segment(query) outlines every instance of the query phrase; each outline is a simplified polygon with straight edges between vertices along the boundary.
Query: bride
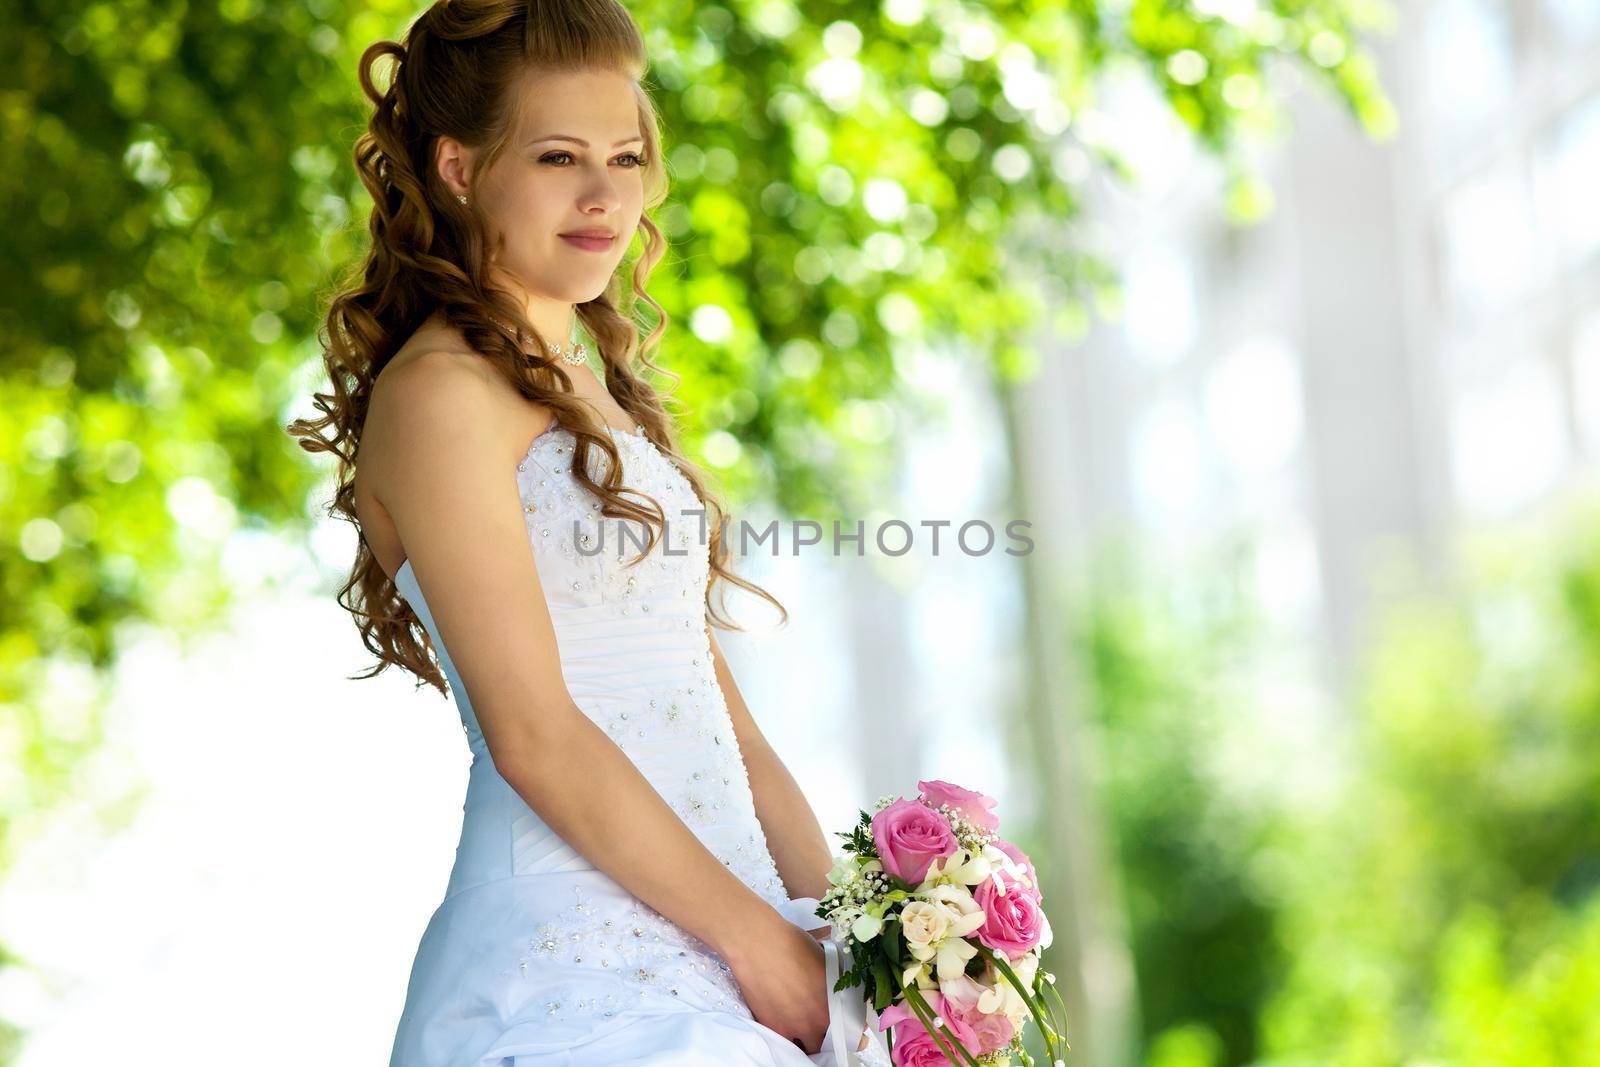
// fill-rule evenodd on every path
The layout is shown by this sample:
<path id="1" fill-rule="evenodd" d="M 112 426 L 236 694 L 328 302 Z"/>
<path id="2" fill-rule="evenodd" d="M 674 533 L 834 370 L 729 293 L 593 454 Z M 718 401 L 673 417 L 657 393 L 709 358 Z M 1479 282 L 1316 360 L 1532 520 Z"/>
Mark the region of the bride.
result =
<path id="1" fill-rule="evenodd" d="M 641 341 L 631 311 L 637 301 L 662 311 L 642 288 L 666 241 L 646 212 L 666 197 L 658 119 L 640 81 L 646 68 L 640 31 L 617 0 L 449 0 L 425 10 L 400 42 L 378 41 L 361 58 L 360 81 L 376 108 L 354 158 L 374 202 L 366 264 L 332 300 L 322 338 L 332 391 L 316 396 L 321 418 L 290 427 L 305 448 L 339 457 L 336 509 L 360 528 L 358 559 L 340 596 L 380 664 L 396 664 L 453 697 L 472 756 L 461 835 L 446 894 L 421 936 L 393 1046 L 392 1065 L 725 1065 L 888 1064 L 881 1038 L 855 989 L 830 992 L 843 962 L 814 911 L 832 862 L 827 840 L 799 788 L 752 720 L 709 625 L 736 628 L 711 606 L 710 590 L 721 580 L 778 601 L 732 572 L 719 534 L 725 515 L 678 447 L 671 417 L 646 378 L 666 317 Z M 387 56 L 395 67 L 387 90 L 376 89 L 372 68 Z"/>

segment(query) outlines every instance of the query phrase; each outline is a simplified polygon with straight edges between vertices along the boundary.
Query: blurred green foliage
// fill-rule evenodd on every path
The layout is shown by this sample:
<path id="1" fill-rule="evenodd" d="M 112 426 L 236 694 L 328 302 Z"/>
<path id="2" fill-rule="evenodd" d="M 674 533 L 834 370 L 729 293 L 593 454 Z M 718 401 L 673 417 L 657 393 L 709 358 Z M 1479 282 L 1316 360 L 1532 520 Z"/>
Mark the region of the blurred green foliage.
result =
<path id="1" fill-rule="evenodd" d="M 1337 807 L 1285 828 L 1281 846 L 1295 861 L 1273 864 L 1283 937 L 1295 960 L 1264 1016 L 1265 1046 L 1278 1062 L 1365 1066 L 1415 1062 L 1565 1067 L 1600 1063 L 1600 958 L 1595 931 L 1600 909 L 1600 557 L 1592 514 L 1556 543 L 1532 536 L 1482 544 L 1474 556 L 1472 592 L 1459 604 L 1420 604 L 1394 618 L 1378 647 L 1356 721 L 1349 780 Z"/>
<path id="2" fill-rule="evenodd" d="M 1250 858 L 1270 838 L 1277 798 L 1259 793 L 1226 757 L 1231 750 L 1262 755 L 1266 746 L 1249 742 L 1248 725 L 1261 700 L 1258 667 L 1276 633 L 1258 611 L 1251 576 L 1251 545 L 1246 541 L 1175 573 L 1162 573 L 1127 543 L 1107 547 L 1097 556 L 1077 631 L 1088 667 L 1088 714 L 1096 740 L 1096 788 L 1109 825 L 1137 971 L 1139 1015 L 1150 1067 L 1251 1063 L 1257 1053 L 1256 1016 L 1282 963 L 1271 909 L 1257 886 Z"/>
<path id="3" fill-rule="evenodd" d="M 1093 665 L 1094 720 L 1104 761 L 1099 787 L 1113 827 L 1138 970 L 1145 1067 L 1394 1067 L 1400 1065 L 1587 1067 L 1600 1063 L 1600 560 L 1594 514 L 1555 524 L 1558 532 L 1505 534 L 1472 542 L 1458 594 L 1405 602 L 1384 619 L 1353 707 L 1343 708 L 1320 749 L 1298 755 L 1277 749 L 1261 728 L 1272 717 L 1306 712 L 1268 706 L 1259 679 L 1277 638 L 1251 606 L 1248 551 L 1171 574 L 1136 566 L 1132 554 L 1108 555 L 1095 569 L 1097 586 L 1081 632 Z"/>

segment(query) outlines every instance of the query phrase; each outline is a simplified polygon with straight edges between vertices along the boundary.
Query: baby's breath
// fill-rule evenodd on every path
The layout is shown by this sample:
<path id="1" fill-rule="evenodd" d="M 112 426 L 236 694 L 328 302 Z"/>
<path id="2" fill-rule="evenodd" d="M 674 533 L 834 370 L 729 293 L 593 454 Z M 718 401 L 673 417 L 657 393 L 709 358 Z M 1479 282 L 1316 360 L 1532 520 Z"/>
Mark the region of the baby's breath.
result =
<path id="1" fill-rule="evenodd" d="M 1017 1032 L 1009 1043 L 989 1053 L 975 1057 L 976 1061 L 985 1067 L 996 1064 L 1012 1062 L 1012 1057 L 1019 1058 L 1024 1065 L 1030 1065 L 1034 1062 L 1027 1052 L 1020 1032 Z"/>
<path id="2" fill-rule="evenodd" d="M 980 854 L 987 845 L 998 839 L 999 835 L 968 821 L 959 810 L 946 803 L 935 806 L 927 805 L 945 818 L 949 824 L 958 844 L 976 855 Z"/>
<path id="3" fill-rule="evenodd" d="M 866 910 L 867 906 L 877 902 L 890 892 L 891 888 L 887 877 L 882 871 L 862 871 L 858 869 L 853 877 L 841 884 L 830 888 L 819 901 L 818 913 L 826 918 L 838 929 L 843 929 Z"/>

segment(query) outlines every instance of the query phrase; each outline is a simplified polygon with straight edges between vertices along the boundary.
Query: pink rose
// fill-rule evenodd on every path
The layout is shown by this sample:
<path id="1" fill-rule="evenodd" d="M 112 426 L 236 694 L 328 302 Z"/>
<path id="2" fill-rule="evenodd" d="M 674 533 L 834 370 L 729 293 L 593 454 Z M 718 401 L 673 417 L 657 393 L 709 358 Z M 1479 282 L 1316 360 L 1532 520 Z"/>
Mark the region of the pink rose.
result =
<path id="1" fill-rule="evenodd" d="M 989 948 L 1003 953 L 1011 960 L 1017 959 L 1041 941 L 1044 928 L 1044 915 L 1037 900 L 1007 871 L 1001 870 L 972 889 L 974 898 L 986 916 L 984 924 L 974 933 L 977 939 Z M 1003 884 L 997 887 L 996 878 Z"/>
<path id="2" fill-rule="evenodd" d="M 1038 903 L 1042 900 L 1042 892 L 1039 885 L 1039 876 L 1029 857 L 1020 849 L 1011 843 L 1001 839 L 996 839 L 991 843 L 1013 860 L 1028 878 L 1032 885 L 1026 888 Z"/>
<path id="3" fill-rule="evenodd" d="M 922 804 L 901 798 L 872 817 L 871 826 L 877 852 L 886 872 L 913 887 L 920 884 L 933 860 L 950 856 L 959 848 L 958 843 L 945 818 Z"/>
<path id="4" fill-rule="evenodd" d="M 998 817 L 990 810 L 996 806 L 996 800 L 983 794 L 940 780 L 918 781 L 923 800 L 931 807 L 936 808 L 946 803 L 974 825 L 992 832 L 998 829 Z"/>
<path id="5" fill-rule="evenodd" d="M 938 1040 L 927 1030 L 907 1003 L 901 1002 L 892 1005 L 879 1014 L 879 1027 L 894 1027 L 892 1058 L 895 1067 L 949 1067 L 951 1061 L 941 1049 Z M 946 1042 L 957 1042 L 972 1055 L 977 1056 L 978 1037 L 967 1023 L 953 1012 L 951 1006 L 939 992 L 925 989 L 921 995 L 935 1015 L 941 1019 L 940 1034 Z M 960 1062 L 960 1054 L 956 1053 L 956 1062 Z"/>
<path id="6" fill-rule="evenodd" d="M 986 1014 L 979 1010 L 978 1001 L 987 988 L 971 977 L 964 974 L 955 979 L 940 983 L 946 1009 L 952 1017 L 966 1024 L 974 1033 L 977 1043 L 976 1054 L 981 1055 L 1006 1046 L 1013 1038 L 1015 1029 L 1010 1019 L 1000 1012 Z"/>

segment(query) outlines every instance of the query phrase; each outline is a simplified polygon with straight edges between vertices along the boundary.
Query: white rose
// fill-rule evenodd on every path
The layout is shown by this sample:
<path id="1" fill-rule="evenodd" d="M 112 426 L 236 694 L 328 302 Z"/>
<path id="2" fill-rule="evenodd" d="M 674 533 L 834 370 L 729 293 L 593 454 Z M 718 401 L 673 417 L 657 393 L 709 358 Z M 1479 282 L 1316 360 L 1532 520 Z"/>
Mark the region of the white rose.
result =
<path id="1" fill-rule="evenodd" d="M 901 929 L 913 955 L 920 960 L 926 960 L 933 954 L 933 950 L 946 936 L 951 925 L 952 913 L 941 904 L 920 900 L 915 900 L 905 906 L 901 913 Z"/>
<path id="2" fill-rule="evenodd" d="M 964 884 L 942 883 L 918 892 L 928 904 L 944 909 L 946 926 L 940 937 L 927 943 L 911 942 L 909 948 L 912 955 L 920 961 L 933 956 L 940 980 L 952 979 L 963 973 L 967 963 L 978 951 L 966 938 L 986 922 L 986 916 Z"/>

